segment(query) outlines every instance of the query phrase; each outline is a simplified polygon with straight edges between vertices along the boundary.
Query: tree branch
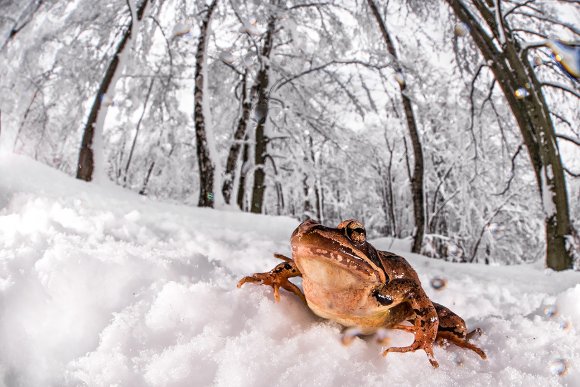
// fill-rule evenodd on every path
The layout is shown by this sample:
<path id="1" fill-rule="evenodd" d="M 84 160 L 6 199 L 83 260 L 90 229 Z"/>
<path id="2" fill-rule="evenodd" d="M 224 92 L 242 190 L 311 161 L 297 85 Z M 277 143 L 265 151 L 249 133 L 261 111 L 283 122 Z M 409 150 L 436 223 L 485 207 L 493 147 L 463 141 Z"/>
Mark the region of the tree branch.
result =
<path id="1" fill-rule="evenodd" d="M 514 195 L 510 195 L 501 205 L 497 207 L 493 214 L 491 215 L 483 226 L 480 233 L 479 237 L 475 245 L 470 259 L 469 262 L 472 263 L 476 257 L 479 246 L 485 232 L 485 231 L 490 225 L 492 221 L 499 213 L 507 203 L 512 197 Z"/>
<path id="2" fill-rule="evenodd" d="M 577 139 L 564 134 L 556 134 L 556 138 L 560 138 L 573 143 L 578 146 L 580 146 L 580 139 Z"/>
<path id="3" fill-rule="evenodd" d="M 548 81 L 545 81 L 541 82 L 542 87 L 543 86 L 547 86 L 559 89 L 569 93 L 573 94 L 575 97 L 580 98 L 580 92 L 577 91 L 572 89 L 566 85 L 564 84 Z"/>
<path id="4" fill-rule="evenodd" d="M 275 87 L 274 92 L 278 90 L 285 85 L 301 77 L 317 71 L 323 70 L 329 66 L 338 65 L 360 65 L 377 70 L 380 70 L 384 68 L 388 67 L 388 65 L 374 65 L 370 63 L 358 60 L 352 59 L 354 60 L 333 60 L 319 66 L 314 67 L 292 76 L 282 81 Z"/>
<path id="5" fill-rule="evenodd" d="M 491 195 L 497 196 L 501 196 L 505 194 L 510 188 L 511 183 L 513 180 L 515 176 L 515 161 L 518 155 L 523 148 L 523 144 L 520 144 L 511 159 L 511 174 L 509 179 L 504 190 L 498 193 Z"/>
<path id="6" fill-rule="evenodd" d="M 565 172 L 567 173 L 571 176 L 575 178 L 580 178 L 580 173 L 575 173 L 569 170 L 568 168 L 564 166 L 564 168 L 563 166 Z"/>

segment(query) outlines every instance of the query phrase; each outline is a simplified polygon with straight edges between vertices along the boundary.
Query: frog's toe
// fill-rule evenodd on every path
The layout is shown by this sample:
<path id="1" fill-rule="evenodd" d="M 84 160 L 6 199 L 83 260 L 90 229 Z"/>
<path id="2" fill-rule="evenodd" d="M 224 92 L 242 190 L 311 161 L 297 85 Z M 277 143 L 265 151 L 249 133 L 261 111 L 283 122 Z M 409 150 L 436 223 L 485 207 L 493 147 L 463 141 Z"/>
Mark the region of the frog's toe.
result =
<path id="1" fill-rule="evenodd" d="M 256 273 L 251 276 L 247 276 L 243 278 L 238 282 L 237 287 L 239 288 L 246 283 L 258 283 L 264 285 L 271 286 L 274 291 L 274 297 L 276 302 L 280 301 L 279 289 L 281 285 L 279 280 L 276 276 L 269 273 Z"/>
<path id="2" fill-rule="evenodd" d="M 488 359 L 484 351 L 478 347 L 469 342 L 468 343 L 468 338 L 464 339 L 458 337 L 450 332 L 444 332 L 440 331 L 437 335 L 437 341 L 440 342 L 443 340 L 446 340 L 462 348 L 465 348 L 473 351 L 479 355 L 483 359 Z M 468 337 L 472 337 L 475 331 L 471 331 Z"/>
<path id="3" fill-rule="evenodd" d="M 402 330 L 411 333 L 415 333 L 417 329 L 416 328 L 414 325 L 409 325 L 397 324 L 393 326 L 390 328 L 395 329 Z"/>
<path id="4" fill-rule="evenodd" d="M 304 295 L 298 286 L 286 279 L 280 282 L 282 283 L 279 285 L 288 291 L 295 294 L 296 295 L 305 303 L 307 303 Z"/>
<path id="5" fill-rule="evenodd" d="M 388 330 L 383 328 L 379 328 L 381 329 L 378 329 L 374 336 L 374 337 L 376 341 L 379 345 L 387 345 L 390 343 L 390 339 L 388 336 Z"/>
<path id="6" fill-rule="evenodd" d="M 245 283 L 257 283 L 269 285 L 271 284 L 267 275 L 269 273 L 256 273 L 251 276 L 246 276 L 242 278 L 242 279 L 238 281 L 237 286 L 238 288 L 242 287 Z"/>
<path id="7" fill-rule="evenodd" d="M 388 348 L 383 352 L 383 356 L 387 356 L 389 352 L 398 352 L 402 353 L 407 352 L 413 352 L 422 349 L 426 352 L 429 361 L 434 368 L 438 368 L 439 365 L 434 356 L 433 349 L 432 345 L 421 344 L 420 342 L 416 341 L 412 345 L 405 347 L 392 347 Z"/>
<path id="8" fill-rule="evenodd" d="M 469 340 L 476 336 L 478 337 L 482 335 L 483 333 L 482 329 L 480 328 L 475 328 L 475 329 L 468 333 L 467 332 L 466 339 Z"/>
<path id="9" fill-rule="evenodd" d="M 341 338 L 341 343 L 345 346 L 349 346 L 354 340 L 357 337 L 362 333 L 361 329 L 358 327 L 349 327 L 343 331 Z"/>
<path id="10" fill-rule="evenodd" d="M 292 259 L 282 254 L 277 253 L 273 253 L 274 257 L 282 260 L 286 262 L 295 262 Z"/>
<path id="11" fill-rule="evenodd" d="M 269 272 L 261 273 L 256 273 L 251 276 L 247 276 L 243 278 L 238 282 L 237 287 L 239 288 L 246 283 L 256 283 L 273 287 L 274 293 L 274 298 L 277 303 L 280 299 L 280 294 L 279 289 L 283 288 L 295 294 L 302 299 L 302 301 L 306 302 L 305 297 L 301 290 L 296 285 L 289 281 L 289 278 L 301 275 L 299 271 L 292 260 L 286 261 L 278 265 Z"/>

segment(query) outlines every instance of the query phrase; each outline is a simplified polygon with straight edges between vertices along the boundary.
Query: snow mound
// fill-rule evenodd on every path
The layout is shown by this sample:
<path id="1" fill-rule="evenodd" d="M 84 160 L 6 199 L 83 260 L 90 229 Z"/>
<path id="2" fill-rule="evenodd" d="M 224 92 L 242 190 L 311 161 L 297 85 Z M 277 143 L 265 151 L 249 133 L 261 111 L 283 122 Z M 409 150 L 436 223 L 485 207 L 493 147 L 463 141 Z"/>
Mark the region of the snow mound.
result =
<path id="1" fill-rule="evenodd" d="M 434 349 L 441 368 L 432 369 L 424 353 L 380 355 L 381 347 L 370 339 L 356 339 L 350 347 L 340 345 L 340 326 L 317 318 L 295 297 L 283 291 L 281 303 L 274 303 L 271 288 L 256 286 L 234 287 L 241 276 L 270 269 L 278 262 L 270 255 L 275 252 L 289 254 L 288 237 L 298 222 L 292 219 L 194 208 L 152 201 L 108 184 L 98 185 L 80 182 L 21 156 L 2 156 L 0 165 L 0 310 L 0 386 L 182 386 L 401 385 L 524 385 L 537 386 L 580 385 L 580 272 L 557 273 L 534 266 L 495 267 L 446 263 L 403 252 L 419 273 L 425 289 L 433 299 L 453 309 L 465 319 L 469 327 L 481 327 L 485 333 L 475 342 L 488 353 L 488 361 L 455 347 Z M 390 332 L 393 346 L 409 343 L 413 337 L 405 332 Z M 446 279 L 446 286 L 437 291 L 428 284 L 436 277 Z M 383 238 L 377 241 L 378 248 L 405 246 Z"/>

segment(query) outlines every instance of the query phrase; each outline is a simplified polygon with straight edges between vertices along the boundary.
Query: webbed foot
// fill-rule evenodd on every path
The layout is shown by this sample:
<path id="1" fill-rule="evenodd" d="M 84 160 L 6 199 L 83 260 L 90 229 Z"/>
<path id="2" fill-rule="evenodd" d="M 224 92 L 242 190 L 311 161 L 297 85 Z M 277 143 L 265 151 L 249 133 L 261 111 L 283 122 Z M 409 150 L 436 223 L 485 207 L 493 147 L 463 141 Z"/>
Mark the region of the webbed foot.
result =
<path id="1" fill-rule="evenodd" d="M 468 333 L 466 325 L 463 319 L 446 307 L 437 303 L 433 303 L 439 318 L 439 325 L 436 339 L 437 343 L 441 344 L 447 341 L 452 343 L 462 348 L 465 348 L 473 351 L 479 355 L 482 359 L 486 359 L 487 357 L 484 351 L 478 347 L 470 343 L 469 340 L 475 336 L 478 336 L 482 334 L 481 329 L 477 328 Z"/>
<path id="2" fill-rule="evenodd" d="M 457 336 L 451 332 L 444 332 L 440 331 L 437 335 L 437 342 L 441 344 L 445 340 L 446 340 L 462 348 L 465 348 L 473 351 L 479 355 L 483 359 L 487 359 L 485 352 L 481 349 L 468 341 L 471 336 L 463 338 Z M 469 333 L 473 333 L 473 331 Z"/>

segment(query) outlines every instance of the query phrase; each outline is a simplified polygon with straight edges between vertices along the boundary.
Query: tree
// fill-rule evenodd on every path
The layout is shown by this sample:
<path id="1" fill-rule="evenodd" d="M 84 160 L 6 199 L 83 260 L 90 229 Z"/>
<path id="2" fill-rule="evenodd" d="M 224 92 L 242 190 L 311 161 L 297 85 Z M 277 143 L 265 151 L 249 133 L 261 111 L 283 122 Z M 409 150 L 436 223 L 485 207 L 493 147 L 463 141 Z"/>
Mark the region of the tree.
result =
<path id="1" fill-rule="evenodd" d="M 240 89 L 240 94 L 241 112 L 236 129 L 233 136 L 233 141 L 228 153 L 225 170 L 225 174 L 222 189 L 222 193 L 226 204 L 229 204 L 231 199 L 234 187 L 234 183 L 238 166 L 238 162 L 244 139 L 246 135 L 251 113 L 252 103 L 251 99 L 247 94 L 247 81 L 248 73 L 247 68 L 242 75 L 242 79 L 239 87 Z"/>
<path id="2" fill-rule="evenodd" d="M 129 25 L 125 28 L 120 41 L 119 41 L 107 67 L 104 75 L 100 83 L 84 128 L 80 151 L 78 160 L 76 177 L 82 180 L 89 181 L 93 180 L 95 168 L 96 166 L 98 175 L 105 171 L 99 171 L 105 166 L 101 165 L 103 161 L 97 161 L 103 154 L 96 154 L 94 145 L 96 140 L 98 142 L 102 141 L 102 131 L 109 106 L 112 102 L 116 84 L 123 70 L 124 65 L 123 60 L 126 55 L 131 42 L 135 37 L 137 29 L 137 24 L 142 20 L 145 10 L 148 5 L 148 0 L 143 0 L 137 10 L 134 1 L 128 1 L 131 18 Z"/>
<path id="3" fill-rule="evenodd" d="M 272 51 L 277 19 L 276 11 L 273 11 L 269 18 L 266 34 L 260 55 L 260 69 L 257 74 L 256 85 L 257 102 L 255 110 L 256 114 L 255 140 L 254 159 L 254 176 L 251 205 L 251 212 L 256 213 L 262 213 L 264 197 L 266 172 L 265 171 L 265 164 L 267 156 L 268 139 L 265 132 L 265 129 L 268 118 L 270 100 L 268 92 L 270 81 L 270 55 Z M 273 0 L 271 5 L 277 8 L 277 1 Z"/>
<path id="4" fill-rule="evenodd" d="M 402 101 L 408 130 L 413 150 L 414 162 L 413 172 L 411 176 L 411 188 L 413 205 L 415 228 L 413 239 L 412 251 L 420 254 L 425 230 L 424 186 L 423 188 L 424 163 L 422 147 L 414 114 L 411 100 L 406 93 L 406 80 L 392 39 L 388 32 L 386 25 L 374 0 L 366 0 L 380 29 L 382 36 L 395 67 L 396 75 L 400 90 L 400 94 Z"/>
<path id="5" fill-rule="evenodd" d="M 196 146 L 199 171 L 200 188 L 198 205 L 201 207 L 214 207 L 215 164 L 214 157 L 209 141 L 214 141 L 208 135 L 206 115 L 208 111 L 204 105 L 207 104 L 205 92 L 206 88 L 206 70 L 207 42 L 209 39 L 211 18 L 217 4 L 217 0 L 212 0 L 206 11 L 206 13 L 201 26 L 196 55 L 194 99 L 194 114 L 196 141 Z"/>
<path id="6" fill-rule="evenodd" d="M 554 127 L 542 88 L 542 84 L 538 78 L 528 57 L 529 50 L 522 43 L 521 39 L 510 25 L 509 14 L 528 3 L 515 4 L 507 13 L 502 12 L 502 1 L 475 0 L 464 2 L 460 0 L 446 0 L 456 16 L 469 30 L 474 42 L 490 67 L 502 91 L 517 122 L 533 168 L 545 215 L 546 255 L 547 266 L 555 270 L 564 270 L 572 267 L 574 249 L 572 241 L 575 234 L 570 220 L 566 182 Z"/>

